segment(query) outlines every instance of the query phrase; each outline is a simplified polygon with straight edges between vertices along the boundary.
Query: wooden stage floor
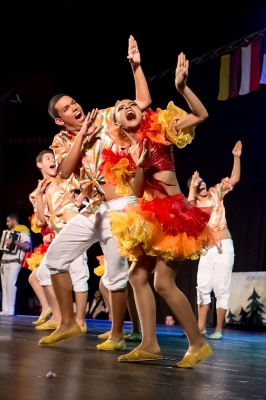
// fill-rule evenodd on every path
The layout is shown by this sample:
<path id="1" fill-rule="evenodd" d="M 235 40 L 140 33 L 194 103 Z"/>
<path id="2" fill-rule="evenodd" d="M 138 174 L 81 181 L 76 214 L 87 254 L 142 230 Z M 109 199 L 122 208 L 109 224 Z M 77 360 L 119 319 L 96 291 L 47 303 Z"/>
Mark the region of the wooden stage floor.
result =
<path id="1" fill-rule="evenodd" d="M 101 352 L 96 349 L 97 335 L 109 329 L 109 321 L 87 320 L 88 334 L 48 347 L 38 346 L 38 340 L 46 334 L 36 331 L 31 323 L 34 318 L 22 316 L 8 317 L 0 316 L 0 400 L 132 400 L 166 400 L 170 399 L 191 400 L 234 400 L 251 399 L 266 400 L 266 332 L 246 332 L 226 329 L 224 337 L 221 341 L 210 341 L 214 351 L 214 355 L 191 370 L 177 369 L 174 364 L 183 357 L 187 346 L 187 341 L 179 327 L 158 326 L 158 337 L 164 356 L 163 360 L 139 364 L 128 364 L 116 362 L 120 352 Z M 55 378 L 46 378 L 48 370 L 56 374 Z M 128 343 L 128 351 L 135 347 L 135 343 Z M 125 324 L 126 329 L 130 332 L 130 324 Z"/>

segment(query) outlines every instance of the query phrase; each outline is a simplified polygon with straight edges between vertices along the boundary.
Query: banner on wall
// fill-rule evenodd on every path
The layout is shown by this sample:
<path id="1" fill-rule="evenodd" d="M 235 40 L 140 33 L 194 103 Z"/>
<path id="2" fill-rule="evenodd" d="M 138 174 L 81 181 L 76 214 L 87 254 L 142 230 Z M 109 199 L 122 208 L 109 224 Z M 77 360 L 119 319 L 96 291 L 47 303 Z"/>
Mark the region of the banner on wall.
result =
<path id="1" fill-rule="evenodd" d="M 229 309 L 228 309 L 226 317 L 226 322 L 230 324 L 257 325 L 266 326 L 266 272 L 247 272 L 243 273 L 232 273 L 232 277 L 230 287 Z"/>

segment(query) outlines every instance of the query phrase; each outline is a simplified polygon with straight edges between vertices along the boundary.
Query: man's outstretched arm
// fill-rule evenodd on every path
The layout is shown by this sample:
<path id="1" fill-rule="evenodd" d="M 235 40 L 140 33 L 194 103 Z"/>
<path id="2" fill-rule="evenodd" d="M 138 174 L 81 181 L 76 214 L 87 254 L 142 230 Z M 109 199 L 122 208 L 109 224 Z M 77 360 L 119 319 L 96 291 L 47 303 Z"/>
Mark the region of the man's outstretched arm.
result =
<path id="1" fill-rule="evenodd" d="M 229 179 L 229 183 L 233 186 L 237 183 L 239 182 L 241 173 L 241 164 L 240 159 L 242 152 L 242 145 L 241 141 L 238 141 L 235 146 L 232 152 L 234 159 L 233 167 L 231 175 Z"/>

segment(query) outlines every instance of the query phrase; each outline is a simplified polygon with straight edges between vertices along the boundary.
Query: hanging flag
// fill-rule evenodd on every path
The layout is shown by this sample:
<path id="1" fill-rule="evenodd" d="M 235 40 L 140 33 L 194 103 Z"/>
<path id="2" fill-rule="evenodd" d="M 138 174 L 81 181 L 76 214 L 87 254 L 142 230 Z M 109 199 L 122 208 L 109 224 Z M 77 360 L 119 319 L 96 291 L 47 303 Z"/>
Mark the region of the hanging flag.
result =
<path id="1" fill-rule="evenodd" d="M 233 97 L 237 96 L 239 91 L 239 83 L 240 61 L 240 50 L 235 50 L 232 54 L 228 54 L 221 57 L 220 74 L 220 82 L 219 89 L 218 100 L 223 101 Z"/>
<path id="2" fill-rule="evenodd" d="M 240 49 L 234 51 L 231 55 L 230 64 L 230 84 L 229 89 L 230 87 L 229 94 L 229 98 L 232 98 L 238 96 L 240 84 L 240 74 L 241 54 Z"/>
<path id="3" fill-rule="evenodd" d="M 249 45 L 241 48 L 241 66 L 242 70 L 241 77 L 241 81 L 239 93 L 240 95 L 244 95 L 249 93 L 260 88 L 260 65 L 261 43 L 261 39 L 260 39 L 253 42 Z"/>
<path id="4" fill-rule="evenodd" d="M 219 85 L 219 89 L 218 100 L 223 101 L 228 99 L 229 97 L 229 86 L 230 66 L 230 56 L 228 53 L 227 55 L 223 55 L 221 58 L 220 70 Z"/>
<path id="5" fill-rule="evenodd" d="M 260 80 L 260 84 L 266 84 L 266 39 L 264 39 L 263 54 L 263 60 L 262 71 Z"/>

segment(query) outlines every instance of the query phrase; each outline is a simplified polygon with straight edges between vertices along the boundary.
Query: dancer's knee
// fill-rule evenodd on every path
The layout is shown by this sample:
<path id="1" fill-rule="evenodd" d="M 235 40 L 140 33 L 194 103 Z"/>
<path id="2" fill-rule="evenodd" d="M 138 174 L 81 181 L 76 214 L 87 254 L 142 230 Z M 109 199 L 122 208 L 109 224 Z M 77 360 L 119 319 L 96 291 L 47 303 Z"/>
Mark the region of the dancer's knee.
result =
<path id="1" fill-rule="evenodd" d="M 211 303 L 211 297 L 210 293 L 205 293 L 199 290 L 197 290 L 197 304 L 200 305 L 206 305 Z"/>
<path id="2" fill-rule="evenodd" d="M 160 296 L 165 297 L 167 293 L 169 290 L 169 281 L 166 279 L 162 278 L 156 279 L 155 277 L 154 283 L 154 287 L 156 291 Z"/>
<path id="3" fill-rule="evenodd" d="M 36 275 L 39 282 L 41 286 L 50 286 L 52 285 L 51 280 L 50 273 L 46 265 L 45 264 L 41 264 L 38 269 Z"/>
<path id="4" fill-rule="evenodd" d="M 29 276 L 28 281 L 31 286 L 32 286 L 33 280 L 34 282 L 34 278 L 33 271 Z"/>
<path id="5" fill-rule="evenodd" d="M 133 268 L 131 267 L 128 275 L 129 281 L 132 286 L 132 287 L 136 287 L 144 285 L 148 282 L 148 273 L 145 271 L 139 268 Z"/>
<path id="6" fill-rule="evenodd" d="M 73 291 L 76 292 L 84 292 L 88 291 L 88 280 L 82 279 L 74 283 L 73 284 Z"/>
<path id="7" fill-rule="evenodd" d="M 88 281 L 90 276 L 87 262 L 87 258 L 83 254 L 79 257 L 70 264 L 70 266 L 69 271 L 72 282 L 74 292 L 83 292 L 88 291 Z"/>
<path id="8" fill-rule="evenodd" d="M 228 309 L 229 303 L 229 291 L 225 289 L 223 290 L 222 290 L 217 293 L 215 293 L 216 301 L 216 308 Z"/>
<path id="9" fill-rule="evenodd" d="M 127 285 L 128 279 L 128 271 L 120 270 L 105 269 L 105 272 L 102 278 L 102 282 L 105 287 L 109 290 L 112 291 L 116 291 L 125 290 Z"/>
<path id="10" fill-rule="evenodd" d="M 128 280 L 128 272 L 129 268 L 127 259 L 117 254 L 117 256 L 110 254 L 105 254 L 105 272 L 102 278 L 102 282 L 107 289 L 111 291 L 116 291 L 123 290 L 126 288 Z"/>

